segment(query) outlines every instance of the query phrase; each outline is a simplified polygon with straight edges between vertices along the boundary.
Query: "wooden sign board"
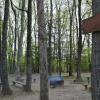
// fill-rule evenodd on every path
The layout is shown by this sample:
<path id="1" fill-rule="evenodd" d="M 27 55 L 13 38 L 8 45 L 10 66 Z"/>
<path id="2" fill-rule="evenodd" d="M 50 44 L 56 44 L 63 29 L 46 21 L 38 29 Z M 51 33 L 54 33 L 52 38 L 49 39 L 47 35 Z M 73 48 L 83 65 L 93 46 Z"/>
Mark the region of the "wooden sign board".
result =
<path id="1" fill-rule="evenodd" d="M 100 31 L 100 14 L 98 14 L 94 16 L 86 19 L 82 21 L 82 27 L 83 33 L 89 33 L 97 31 Z"/>

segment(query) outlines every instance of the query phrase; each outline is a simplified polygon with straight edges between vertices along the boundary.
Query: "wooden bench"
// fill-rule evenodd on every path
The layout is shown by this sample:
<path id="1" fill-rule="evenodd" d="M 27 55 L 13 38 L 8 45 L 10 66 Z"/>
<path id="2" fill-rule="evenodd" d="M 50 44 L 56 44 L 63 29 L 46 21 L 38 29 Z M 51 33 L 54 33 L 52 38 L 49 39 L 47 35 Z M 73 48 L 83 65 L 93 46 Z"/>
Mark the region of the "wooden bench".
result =
<path id="1" fill-rule="evenodd" d="M 20 84 L 24 89 L 26 85 L 24 85 L 26 84 L 19 81 L 13 81 L 13 85 L 16 86 L 14 85 L 19 84 Z"/>

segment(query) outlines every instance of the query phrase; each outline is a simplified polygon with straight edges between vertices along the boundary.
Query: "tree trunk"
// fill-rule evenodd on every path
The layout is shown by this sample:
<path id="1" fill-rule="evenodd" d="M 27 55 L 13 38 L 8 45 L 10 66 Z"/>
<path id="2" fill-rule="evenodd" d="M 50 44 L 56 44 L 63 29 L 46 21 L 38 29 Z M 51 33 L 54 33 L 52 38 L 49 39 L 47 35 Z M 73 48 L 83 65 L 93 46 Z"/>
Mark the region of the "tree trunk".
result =
<path id="1" fill-rule="evenodd" d="M 70 38 L 69 36 L 70 40 L 70 57 L 69 70 L 69 76 L 72 76 L 73 70 L 72 66 L 73 68 L 72 63 L 72 53 L 73 49 L 72 44 L 72 31 L 73 19 L 73 13 L 74 15 L 73 11 L 74 13 L 75 0 L 73 2 L 72 8 L 70 9 L 69 1 L 68 0 L 68 5 L 70 17 Z"/>
<path id="2" fill-rule="evenodd" d="M 78 10 L 79 24 L 79 31 L 78 44 L 78 49 L 77 53 L 78 51 L 77 64 L 77 78 L 76 76 L 77 81 L 81 81 L 82 80 L 81 75 L 81 61 L 82 47 L 82 37 L 81 24 L 81 0 L 78 0 Z"/>
<path id="3" fill-rule="evenodd" d="M 17 61 L 17 67 L 16 76 L 17 74 L 16 78 L 20 79 L 20 71 L 22 59 L 23 49 L 22 47 L 23 43 L 23 38 L 25 30 L 25 12 L 23 10 L 21 13 L 21 31 L 19 35 L 18 42 L 18 48 Z M 22 0 L 22 9 L 25 9 L 25 0 Z"/>
<path id="4" fill-rule="evenodd" d="M 60 12 L 61 12 L 60 9 L 61 11 L 60 7 L 58 8 L 57 9 L 57 14 L 58 12 L 57 18 L 58 16 L 57 20 L 58 24 L 57 22 L 58 28 L 58 68 L 59 74 L 60 76 L 62 71 L 61 64 L 61 20 L 60 15 L 61 17 Z"/>
<path id="5" fill-rule="evenodd" d="M 47 56 L 47 40 L 46 42 L 47 39 L 45 22 L 44 13 L 44 0 L 37 0 L 37 9 L 38 23 L 38 35 L 39 49 L 40 64 L 40 100 L 48 100 L 48 71 Z"/>
<path id="6" fill-rule="evenodd" d="M 50 0 L 50 15 L 49 28 L 49 42 L 48 55 L 48 71 L 51 76 L 51 64 L 52 54 L 51 51 L 52 53 L 51 48 L 51 43 L 52 31 L 52 23 L 53 11 L 53 7 L 52 0 Z"/>
<path id="7" fill-rule="evenodd" d="M 36 2 L 33 2 L 34 8 L 34 15 L 35 19 L 34 28 L 34 37 L 35 47 L 35 51 L 34 58 L 35 56 L 34 65 L 35 70 L 36 68 L 35 72 L 38 73 L 39 73 L 39 64 L 38 55 L 39 57 L 38 52 L 38 47 L 37 40 L 38 42 L 37 35 L 38 35 L 37 32 L 37 16 L 36 12 L 37 14 L 36 9 Z M 34 70 L 34 69 L 33 68 L 33 70 Z"/>
<path id="8" fill-rule="evenodd" d="M 1 39 L 2 35 L 1 37 L 2 33 L 2 16 L 1 9 L 1 5 L 0 7 L 0 69 L 1 67 L 1 49 L 2 51 L 1 47 L 2 49 L 1 44 L 2 43 Z M 0 70 L 0 79 L 1 77 L 1 68 Z"/>
<path id="9" fill-rule="evenodd" d="M 7 35 L 8 25 L 9 11 L 9 0 L 5 0 L 5 3 L 4 16 L 3 28 L 2 35 L 2 52 L 1 53 L 2 57 L 1 62 L 1 66 L 0 71 L 1 69 L 1 75 L 2 89 L 2 94 L 5 95 L 10 95 L 12 93 L 9 87 L 8 77 L 7 68 Z"/>
<path id="10" fill-rule="evenodd" d="M 12 21 L 10 16 L 12 16 L 12 13 L 9 17 L 9 29 L 8 33 L 9 31 L 8 35 L 9 33 L 8 38 L 8 46 L 10 49 L 11 50 L 8 49 L 8 61 L 10 72 L 10 74 L 14 74 L 15 71 L 13 67 L 13 41 L 14 33 L 13 35 L 14 29 L 13 31 L 14 25 L 13 27 Z"/>
<path id="11" fill-rule="evenodd" d="M 92 92 L 92 100 L 100 100 L 100 31 L 96 32 L 95 31 L 92 35 L 92 74 L 91 75 L 92 78 L 91 81 L 92 79 L 91 84 L 92 88 L 91 86 Z M 93 5 L 93 15 L 97 15 L 96 14 L 100 13 L 100 0 L 92 0 L 93 4 L 92 7 Z"/>
<path id="12" fill-rule="evenodd" d="M 14 36 L 14 45 L 13 58 L 13 67 L 15 71 L 16 76 L 16 80 L 20 79 L 19 78 L 18 75 L 19 77 L 19 66 L 15 65 L 17 64 L 16 61 L 17 47 L 17 39 L 19 32 L 19 26 L 18 28 L 19 22 L 18 24 L 19 18 L 19 12 L 17 15 L 17 10 L 13 7 L 12 0 L 11 3 L 11 7 L 13 11 L 15 19 L 15 23 Z"/>
<path id="13" fill-rule="evenodd" d="M 16 10 L 13 8 L 12 1 L 11 3 L 12 11 L 13 11 L 15 19 L 15 25 L 14 34 L 15 32 L 14 37 L 14 46 L 13 59 L 13 66 L 14 72 L 16 70 L 16 66 L 14 65 L 16 65 L 15 61 L 16 57 L 16 35 L 17 31 L 16 33 L 17 29 L 17 25 L 16 24 L 18 23 L 16 14 Z"/>
<path id="14" fill-rule="evenodd" d="M 87 42 L 88 52 L 87 50 L 88 58 L 88 64 L 89 70 L 91 73 L 91 59 L 90 46 L 90 34 L 88 34 L 87 38 Z"/>
<path id="15" fill-rule="evenodd" d="M 70 14 L 70 58 L 69 71 L 69 76 L 72 76 L 73 71 L 72 64 L 72 24 L 73 18 L 73 14 Z M 73 12 L 72 11 L 72 13 L 73 13 Z"/>
<path id="16" fill-rule="evenodd" d="M 29 0 L 28 3 L 28 9 L 27 16 L 28 20 L 27 31 L 27 49 L 26 53 L 27 65 L 27 71 L 26 69 L 27 73 L 27 77 L 26 75 L 27 78 L 26 79 L 26 84 L 25 91 L 27 92 L 31 92 L 31 88 L 32 74 L 32 53 L 31 40 L 32 37 L 31 36 L 32 20 L 32 0 Z"/>

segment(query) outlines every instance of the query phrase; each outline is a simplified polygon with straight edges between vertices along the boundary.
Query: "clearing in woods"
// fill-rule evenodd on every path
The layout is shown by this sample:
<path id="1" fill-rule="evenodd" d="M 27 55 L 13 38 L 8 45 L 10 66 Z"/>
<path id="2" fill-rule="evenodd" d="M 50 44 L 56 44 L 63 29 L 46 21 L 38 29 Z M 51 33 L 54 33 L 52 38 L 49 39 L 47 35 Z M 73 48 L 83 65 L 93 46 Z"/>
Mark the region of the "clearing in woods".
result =
<path id="1" fill-rule="evenodd" d="M 53 88 L 49 88 L 49 100 L 91 100 L 91 94 L 89 90 L 85 90 L 85 89 L 84 85 L 80 84 L 73 83 L 74 78 L 65 78 L 64 86 Z M 12 91 L 13 89 L 13 94 L 12 96 L 8 96 L 4 97 L 0 96 L 0 100 L 40 100 L 39 97 L 39 93 L 40 89 L 39 91 L 40 85 L 39 76 L 40 75 L 36 74 L 34 76 L 33 74 L 33 79 L 32 86 L 33 92 L 29 94 L 26 93 L 22 91 L 22 90 L 21 86 L 16 87 L 12 85 L 12 79 L 13 81 L 14 77 L 10 76 L 10 80 L 11 88 L 13 88 Z M 83 74 L 84 78 L 91 75 L 88 74 Z M 34 79 L 36 78 L 36 80 L 34 83 Z M 23 78 L 25 78 L 24 76 Z"/>

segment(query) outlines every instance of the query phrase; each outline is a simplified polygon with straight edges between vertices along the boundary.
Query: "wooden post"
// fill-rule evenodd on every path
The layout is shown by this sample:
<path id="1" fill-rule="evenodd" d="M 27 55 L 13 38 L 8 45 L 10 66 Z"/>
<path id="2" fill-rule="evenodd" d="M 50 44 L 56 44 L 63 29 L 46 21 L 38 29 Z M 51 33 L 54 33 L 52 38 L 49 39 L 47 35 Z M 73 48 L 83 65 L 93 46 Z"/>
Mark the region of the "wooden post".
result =
<path id="1" fill-rule="evenodd" d="M 92 100 L 100 100 L 100 30 L 96 32 L 93 32 L 92 37 L 92 70 L 91 77 L 92 78 L 91 81 L 92 79 L 91 84 L 92 88 L 91 86 L 92 94 Z M 93 0 L 93 15 L 99 14 L 100 12 L 100 0 Z M 100 29 L 100 26 L 99 27 Z"/>
<path id="2" fill-rule="evenodd" d="M 92 100 L 100 100 L 100 0 L 92 0 L 93 10 L 93 17 L 91 17 L 87 19 L 82 21 L 82 28 L 84 33 L 88 33 L 92 32 L 93 33 L 92 36 L 92 65 L 91 80 L 91 86 L 92 96 Z"/>

